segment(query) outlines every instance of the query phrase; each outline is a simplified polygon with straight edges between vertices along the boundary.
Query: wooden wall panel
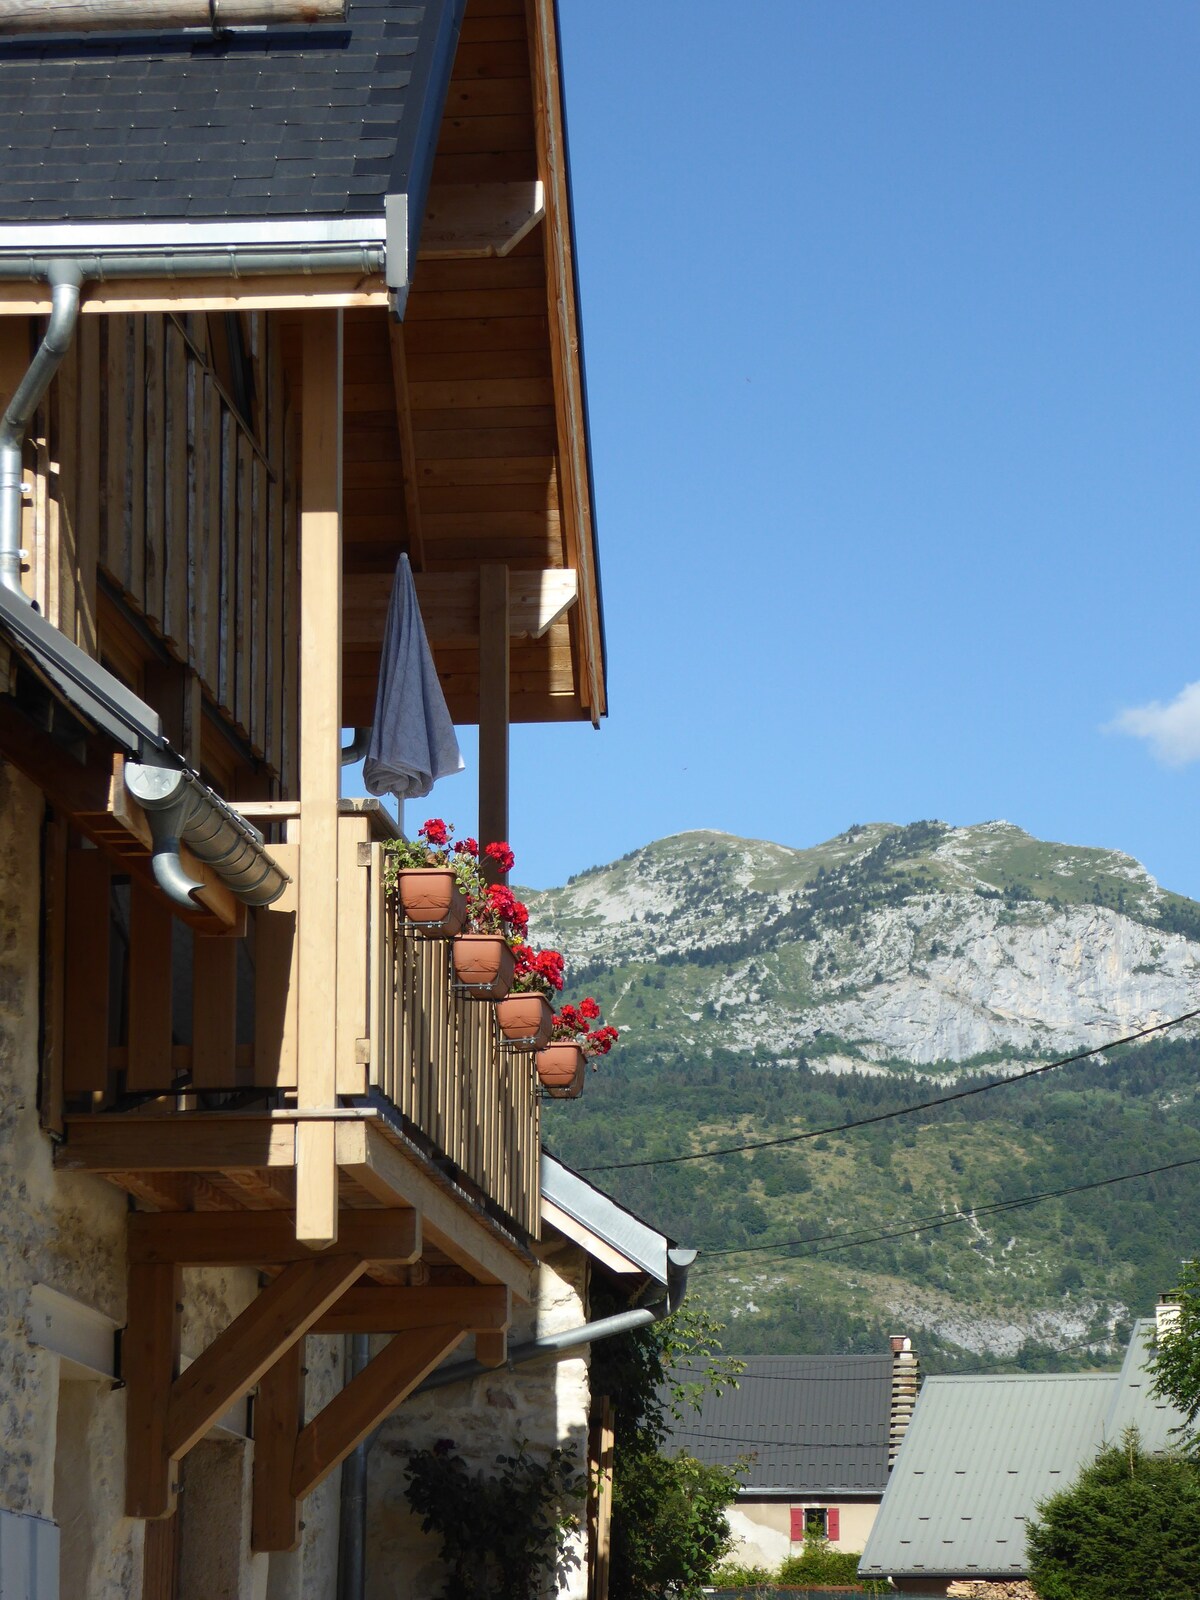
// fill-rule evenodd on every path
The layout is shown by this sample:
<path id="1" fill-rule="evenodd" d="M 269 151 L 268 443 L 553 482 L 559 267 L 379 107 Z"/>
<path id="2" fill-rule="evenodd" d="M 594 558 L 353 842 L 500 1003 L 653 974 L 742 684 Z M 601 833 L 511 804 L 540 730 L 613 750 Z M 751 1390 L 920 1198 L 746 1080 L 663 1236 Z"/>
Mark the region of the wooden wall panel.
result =
<path id="1" fill-rule="evenodd" d="M 80 319 L 75 340 L 35 421 L 29 448 L 33 494 L 25 509 L 23 539 L 32 551 L 30 587 L 46 615 L 91 653 L 98 653 L 97 577 L 101 573 L 161 642 L 162 656 L 193 667 L 207 695 L 267 766 L 265 777 L 294 794 L 294 770 L 286 776 L 286 731 L 295 719 L 286 702 L 298 692 L 297 675 L 284 658 L 296 645 L 298 590 L 294 577 L 299 537 L 284 475 L 299 469 L 297 452 L 286 458 L 286 374 L 277 322 L 267 314 L 254 317 L 249 330 L 255 370 L 253 419 L 241 416 L 210 356 L 206 318 L 120 314 Z M 33 328 L 20 326 L 22 346 Z"/>

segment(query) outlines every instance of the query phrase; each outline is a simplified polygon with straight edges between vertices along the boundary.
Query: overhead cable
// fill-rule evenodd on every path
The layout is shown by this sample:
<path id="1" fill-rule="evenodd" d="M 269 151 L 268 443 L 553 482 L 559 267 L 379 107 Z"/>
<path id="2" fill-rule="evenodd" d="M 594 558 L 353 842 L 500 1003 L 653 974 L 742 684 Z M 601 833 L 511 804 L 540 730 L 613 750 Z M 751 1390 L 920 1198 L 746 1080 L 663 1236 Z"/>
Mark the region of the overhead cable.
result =
<path id="1" fill-rule="evenodd" d="M 1019 1073 L 977 1084 L 920 1102 L 838 1124 L 774 1138 L 679 1155 L 579 1167 L 578 1172 L 587 1173 L 654 1167 L 718 1158 L 801 1142 L 819 1137 L 842 1133 L 928 1110 L 1032 1079 L 1178 1026 L 1200 1017 L 1200 1008 L 1156 1024 L 1125 1036 Z"/>

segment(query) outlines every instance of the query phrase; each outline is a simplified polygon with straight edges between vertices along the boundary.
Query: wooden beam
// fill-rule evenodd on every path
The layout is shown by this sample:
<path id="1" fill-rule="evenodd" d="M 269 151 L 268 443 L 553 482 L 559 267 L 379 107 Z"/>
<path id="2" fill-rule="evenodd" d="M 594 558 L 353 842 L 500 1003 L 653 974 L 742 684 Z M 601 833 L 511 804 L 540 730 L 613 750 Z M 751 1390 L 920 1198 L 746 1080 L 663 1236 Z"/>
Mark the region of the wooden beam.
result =
<path id="1" fill-rule="evenodd" d="M 47 32 L 85 33 L 125 29 L 210 28 L 215 14 L 209 0 L 0 0 L 0 34 Z M 340 20 L 345 16 L 346 0 L 220 0 L 220 24 L 225 27 L 250 26 Z"/>
<path id="2" fill-rule="evenodd" d="M 126 1512 L 133 1518 L 159 1518 L 172 1514 L 176 1502 L 167 1432 L 168 1405 L 180 1355 L 182 1272 L 175 1264 L 135 1264 L 129 1269 L 127 1323 L 121 1341 L 121 1368 L 126 1387 Z"/>
<path id="3" fill-rule="evenodd" d="M 451 1326 L 422 1329 L 396 1337 L 303 1429 L 297 1441 L 291 1481 L 292 1494 L 303 1500 L 313 1489 L 463 1341 L 465 1330 Z"/>
<path id="4" fill-rule="evenodd" d="M 420 501 L 417 483 L 417 459 L 414 438 L 404 330 L 403 325 L 390 315 L 388 319 L 389 342 L 397 422 L 400 444 L 400 461 L 408 536 L 410 564 L 415 574 L 421 572 L 426 564 Z"/>
<path id="5" fill-rule="evenodd" d="M 480 632 L 480 582 L 472 572 L 418 574 L 415 583 L 422 619 L 432 646 L 477 648 Z M 509 570 L 509 638 L 541 638 L 578 600 L 578 577 L 574 569 L 545 569 Z M 343 596 L 343 644 L 346 649 L 380 648 L 392 584 L 386 575 L 354 573 L 345 576 Z"/>
<path id="6" fill-rule="evenodd" d="M 299 1545 L 301 1530 L 298 1501 L 291 1493 L 290 1481 L 296 1441 L 304 1422 L 304 1338 L 291 1345 L 261 1378 L 254 1409 L 254 1443 L 251 1544 L 254 1552 L 293 1550 Z"/>
<path id="7" fill-rule="evenodd" d="M 575 285 L 566 142 L 559 68 L 555 0 L 526 0 L 538 172 L 546 183 L 544 245 L 564 537 L 564 564 L 578 568 L 582 603 L 577 614 L 577 636 L 581 653 L 577 689 L 596 727 L 606 710 L 603 644 L 601 635 L 588 452 L 587 415 L 584 395 Z"/>
<path id="8" fill-rule="evenodd" d="M 544 188 L 539 180 L 526 181 L 436 185 L 430 190 L 420 238 L 419 260 L 448 260 L 507 256 L 529 233 L 545 215 Z"/>
<path id="9" fill-rule="evenodd" d="M 313 1333 L 382 1333 L 456 1324 L 471 1332 L 504 1331 L 511 1321 L 511 1293 L 504 1285 L 480 1285 L 472 1288 L 456 1287 L 367 1287 L 349 1289 L 312 1329 Z"/>
<path id="10" fill-rule="evenodd" d="M 86 1115 L 65 1117 L 67 1139 L 55 1152 L 55 1162 L 58 1167 L 102 1174 L 118 1172 L 220 1172 L 227 1168 L 262 1169 L 294 1166 L 296 1123 L 267 1117 L 199 1114 L 121 1118 Z"/>
<path id="11" fill-rule="evenodd" d="M 388 308 L 390 298 L 382 274 L 325 273 L 314 276 L 262 275 L 233 280 L 228 277 L 195 278 L 173 281 L 158 279 L 120 280 L 90 285 L 80 308 L 85 315 L 203 312 L 233 310 L 333 310 L 350 307 Z M 53 307 L 44 283 L 0 282 L 0 320 L 7 315 L 48 315 Z"/>
<path id="12" fill-rule="evenodd" d="M 479 570 L 479 790 L 478 825 L 481 844 L 509 839 L 509 759 L 510 683 L 509 576 L 507 565 L 487 564 Z M 486 875 L 503 881 L 507 875 L 493 870 Z"/>
<path id="13" fill-rule="evenodd" d="M 340 791 L 341 669 L 342 420 L 343 330 L 341 312 L 313 313 L 303 319 L 301 494 L 300 721 L 300 791 L 304 807 L 299 892 L 303 913 L 299 920 L 298 1104 L 319 1109 L 336 1105 L 338 886 L 338 803 Z M 338 1211 L 333 1127 L 315 1123 L 301 1127 L 297 1136 L 297 1236 L 313 1245 L 336 1240 Z"/>
<path id="14" fill-rule="evenodd" d="M 625 1275 L 642 1275 L 643 1269 L 542 1195 L 541 1200 L 541 1217 L 543 1224 L 548 1224 L 578 1245 L 613 1273 Z"/>
<path id="15" fill-rule="evenodd" d="M 151 1263 L 174 1262 L 189 1266 L 277 1265 L 317 1259 L 307 1246 L 297 1241 L 290 1216 L 277 1212 L 259 1212 L 249 1215 L 241 1211 L 166 1216 L 137 1213 L 128 1218 L 128 1257 L 131 1262 Z M 411 1264 L 421 1256 L 420 1217 L 411 1209 L 343 1211 L 339 1220 L 339 1249 L 373 1263 Z"/>
<path id="16" fill-rule="evenodd" d="M 508 1348 L 508 1329 L 483 1331 L 477 1329 L 475 1337 L 475 1358 L 481 1365 L 491 1368 L 498 1368 L 504 1365 L 507 1360 Z"/>
<path id="17" fill-rule="evenodd" d="M 172 1384 L 166 1427 L 167 1450 L 172 1458 L 181 1458 L 237 1400 L 241 1399 L 277 1359 L 304 1334 L 361 1273 L 364 1265 L 361 1256 L 340 1254 L 290 1264 Z"/>
<path id="18" fill-rule="evenodd" d="M 531 1303 L 536 1290 L 537 1261 L 513 1242 L 507 1241 L 498 1229 L 400 1151 L 380 1132 L 365 1122 L 338 1122 L 337 1147 L 339 1169 L 388 1205 L 409 1204 L 422 1214 L 423 1237 L 481 1282 L 505 1284 L 522 1302 Z"/>

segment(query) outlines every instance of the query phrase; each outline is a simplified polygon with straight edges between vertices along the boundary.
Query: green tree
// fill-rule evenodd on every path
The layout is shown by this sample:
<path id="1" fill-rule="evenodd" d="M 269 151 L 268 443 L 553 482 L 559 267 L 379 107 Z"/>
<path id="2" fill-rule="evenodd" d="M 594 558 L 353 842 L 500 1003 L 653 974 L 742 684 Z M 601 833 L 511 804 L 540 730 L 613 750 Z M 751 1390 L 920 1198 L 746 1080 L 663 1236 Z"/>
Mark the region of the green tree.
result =
<path id="1" fill-rule="evenodd" d="M 1192 1600 L 1200 1593 L 1200 1467 L 1182 1456 L 1149 1456 L 1141 1449 L 1136 1429 L 1129 1429 L 1119 1444 L 1104 1448 L 1070 1488 L 1038 1506 L 1038 1520 L 1026 1527 L 1030 1580 L 1041 1600 Z"/>
<path id="2" fill-rule="evenodd" d="M 1194 1260 L 1185 1264 L 1180 1282 L 1171 1296 L 1179 1302 L 1179 1317 L 1161 1336 L 1150 1364 L 1156 1394 L 1171 1401 L 1186 1417 L 1182 1432 L 1192 1435 L 1187 1446 L 1194 1455 L 1200 1445 L 1200 1439 L 1195 1432 L 1196 1419 L 1200 1414 L 1200 1261 Z"/>
<path id="3" fill-rule="evenodd" d="M 683 1403 L 698 1404 L 705 1392 L 734 1384 L 741 1364 L 721 1356 L 719 1326 L 688 1300 L 672 1317 L 594 1345 L 590 1379 L 594 1393 L 613 1398 L 615 1452 L 610 1593 L 613 1600 L 695 1600 L 732 1544 L 725 1511 L 739 1487 L 737 1471 L 703 1464 L 683 1454 L 667 1455 L 663 1449 L 669 1414 L 678 1414 Z"/>

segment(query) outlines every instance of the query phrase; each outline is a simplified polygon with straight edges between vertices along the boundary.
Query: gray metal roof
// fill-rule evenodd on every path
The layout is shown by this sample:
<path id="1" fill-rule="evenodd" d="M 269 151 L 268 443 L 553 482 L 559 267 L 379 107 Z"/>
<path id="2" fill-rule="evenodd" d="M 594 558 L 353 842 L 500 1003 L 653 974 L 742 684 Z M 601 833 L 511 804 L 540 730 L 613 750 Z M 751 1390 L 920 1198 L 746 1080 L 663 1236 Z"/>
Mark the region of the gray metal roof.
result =
<path id="1" fill-rule="evenodd" d="M 689 1408 L 671 1427 L 668 1448 L 685 1452 L 703 1462 L 727 1465 L 750 1458 L 740 1495 L 771 1493 L 880 1493 L 886 1485 L 892 1373 L 891 1355 L 821 1357 L 748 1357 L 737 1389 L 704 1396 L 699 1410 Z"/>
<path id="2" fill-rule="evenodd" d="M 408 5 L 392 0 L 350 0 L 345 23 L 239 30 L 219 37 L 203 32 L 0 39 L 0 224 L 249 218 L 382 216 L 384 195 L 407 193 L 419 220 L 465 0 L 430 0 Z"/>
<path id="3" fill-rule="evenodd" d="M 1140 1369 L 1151 1324 L 1138 1323 L 1122 1373 L 983 1375 L 926 1379 L 859 1567 L 862 1574 L 944 1577 L 1009 1577 L 1026 1572 L 1025 1526 L 1042 1500 L 1070 1485 L 1103 1444 L 1118 1438 L 1122 1429 L 1134 1422 L 1151 1448 L 1164 1448 L 1167 1429 L 1182 1419 L 1152 1400 Z"/>
<path id="4" fill-rule="evenodd" d="M 675 1242 L 650 1226 L 544 1150 L 541 1157 L 541 1193 L 563 1211 L 635 1264 L 656 1281 L 665 1285 L 668 1280 L 668 1251 Z"/>
<path id="5" fill-rule="evenodd" d="M 1180 1442 L 1173 1432 L 1184 1422 L 1182 1414 L 1168 1402 L 1152 1395 L 1146 1364 L 1154 1348 L 1156 1324 L 1154 1319 L 1144 1319 L 1136 1323 L 1120 1374 L 1117 1378 L 1111 1407 L 1105 1423 L 1105 1439 L 1115 1441 L 1130 1425 L 1137 1426 L 1143 1448 L 1153 1453 L 1175 1448 Z"/>

